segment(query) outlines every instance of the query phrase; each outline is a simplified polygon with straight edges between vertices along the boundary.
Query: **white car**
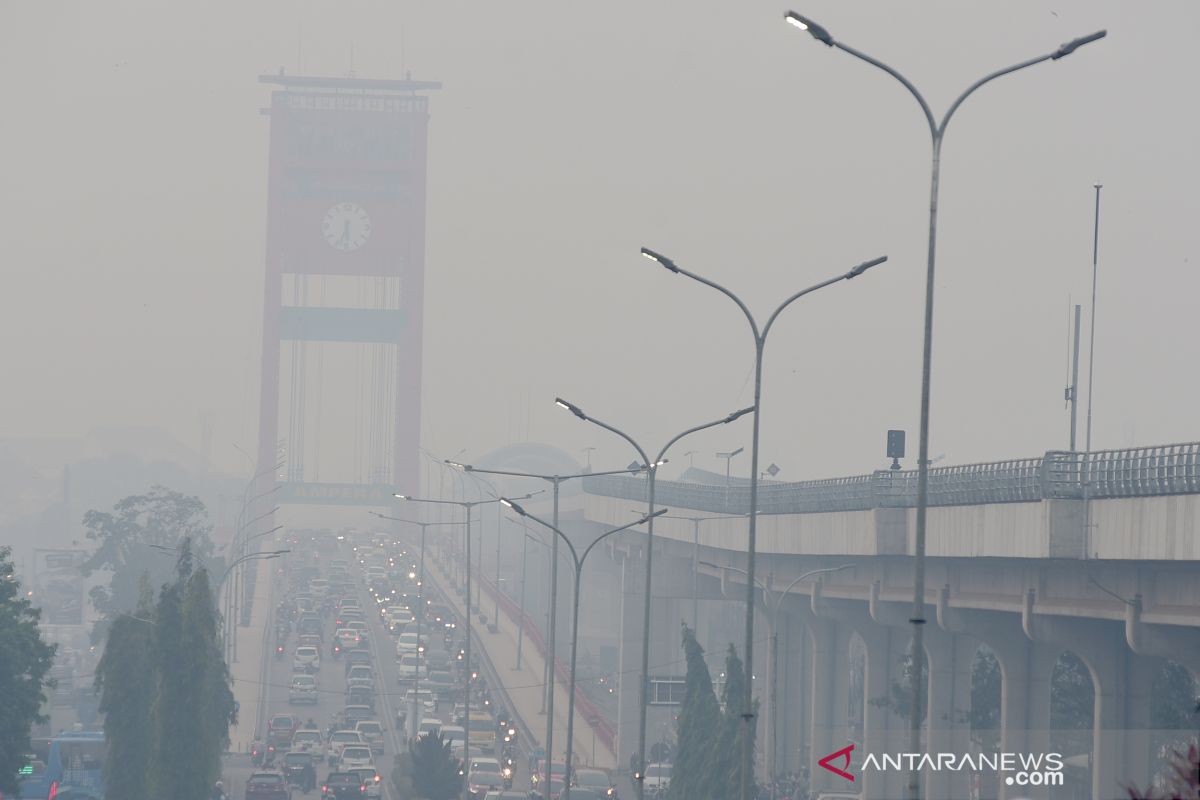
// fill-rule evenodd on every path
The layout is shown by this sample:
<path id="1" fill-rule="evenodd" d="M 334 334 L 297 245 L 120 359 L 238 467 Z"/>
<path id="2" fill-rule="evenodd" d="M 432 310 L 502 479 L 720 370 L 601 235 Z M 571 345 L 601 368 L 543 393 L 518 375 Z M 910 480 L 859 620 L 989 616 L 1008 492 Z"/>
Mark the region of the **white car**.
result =
<path id="1" fill-rule="evenodd" d="M 375 754 L 382 754 L 384 747 L 384 729 L 382 723 L 376 720 L 361 720 L 356 723 L 355 728 L 370 747 Z"/>
<path id="2" fill-rule="evenodd" d="M 357 730 L 339 730 L 332 733 L 329 739 L 327 753 L 329 766 L 335 765 L 341 757 L 342 749 L 347 746 L 367 746 L 361 735 Z"/>
<path id="3" fill-rule="evenodd" d="M 429 734 L 435 734 L 439 732 L 443 723 L 439 718 L 428 717 L 422 719 L 418 727 L 418 736 Z"/>
<path id="4" fill-rule="evenodd" d="M 320 731 L 316 729 L 309 728 L 297 730 L 293 736 L 290 750 L 308 752 L 319 758 L 323 758 L 325 753 L 324 740 Z"/>
<path id="5" fill-rule="evenodd" d="M 410 707 L 413 702 L 419 699 L 421 707 L 420 712 L 424 715 L 432 716 L 437 710 L 437 699 L 434 693 L 427 689 L 421 689 L 417 692 L 410 688 L 405 694 L 403 700 L 406 708 Z"/>
<path id="6" fill-rule="evenodd" d="M 320 654 L 318 648 L 314 646 L 301 646 L 295 651 L 293 662 L 293 672 L 314 672 L 320 670 Z"/>
<path id="7" fill-rule="evenodd" d="M 419 637 L 417 633 L 413 632 L 407 632 L 400 635 L 396 642 L 396 654 L 398 658 L 408 653 L 416 653 L 419 645 L 427 645 L 427 640 L 423 637 Z"/>
<path id="8" fill-rule="evenodd" d="M 404 684 L 413 682 L 419 677 L 421 660 L 419 654 L 415 652 L 407 652 L 399 657 L 397 661 L 397 677 L 398 683 Z"/>
<path id="9" fill-rule="evenodd" d="M 347 744 L 341 750 L 337 764 L 338 771 L 345 771 L 374 766 L 373 757 L 370 747 L 364 744 Z"/>
<path id="10" fill-rule="evenodd" d="M 656 788 L 657 789 L 666 789 L 670 782 L 672 764 L 662 763 L 652 763 L 647 765 L 643 785 L 644 789 Z"/>
<path id="11" fill-rule="evenodd" d="M 503 790 L 505 779 L 501 765 L 498 759 L 492 758 L 472 758 L 470 762 L 470 768 L 467 775 L 467 780 L 470 792 L 475 795 L 479 795 L 489 790 Z"/>
<path id="12" fill-rule="evenodd" d="M 297 674 L 292 676 L 291 684 L 289 688 L 288 701 L 289 705 L 297 703 L 318 703 L 317 688 L 317 682 L 314 676 L 306 674 Z"/>

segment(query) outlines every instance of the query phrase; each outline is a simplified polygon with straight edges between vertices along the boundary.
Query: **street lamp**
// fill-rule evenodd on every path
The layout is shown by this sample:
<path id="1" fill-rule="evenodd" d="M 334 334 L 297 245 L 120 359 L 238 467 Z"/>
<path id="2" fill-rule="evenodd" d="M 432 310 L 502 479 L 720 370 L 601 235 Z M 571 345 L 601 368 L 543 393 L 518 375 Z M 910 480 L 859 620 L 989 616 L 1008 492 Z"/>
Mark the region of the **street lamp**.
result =
<path id="1" fill-rule="evenodd" d="M 546 714 L 546 750 L 552 754 L 554 714 L 554 703 L 555 665 L 557 652 L 556 628 L 557 624 L 558 538 L 554 538 L 551 547 L 552 551 L 550 573 L 550 598 L 548 632 L 546 647 L 547 653 L 544 666 L 544 683 L 543 710 Z M 634 469 L 615 470 L 602 472 L 587 472 L 563 476 L 479 468 L 447 459 L 446 464 L 466 472 L 540 479 L 551 483 L 553 488 L 552 524 L 557 527 L 559 520 L 559 487 L 562 482 L 583 477 L 618 474 L 628 474 L 640 471 L 641 467 Z M 546 782 L 546 799 L 549 800 L 550 782 Z"/>
<path id="2" fill-rule="evenodd" d="M 247 554 L 234 561 L 225 571 L 217 585 L 218 592 L 233 570 L 241 564 L 247 561 L 255 559 L 273 559 L 291 552 L 290 548 L 272 551 L 261 551 Z"/>
<path id="3" fill-rule="evenodd" d="M 735 450 L 728 452 L 719 452 L 715 454 L 717 458 L 722 458 L 726 460 L 726 488 L 731 484 L 731 459 L 744 451 L 744 447 L 740 447 Z"/>
<path id="4" fill-rule="evenodd" d="M 783 311 L 797 299 L 830 285 L 857 277 L 869 269 L 887 261 L 886 255 L 861 263 L 844 273 L 834 276 L 793 294 L 776 307 L 760 330 L 757 322 L 745 303 L 733 292 L 717 283 L 678 266 L 674 261 L 650 249 L 642 248 L 641 254 L 676 274 L 681 274 L 720 292 L 734 302 L 745 316 L 755 342 L 755 376 L 751 454 L 750 495 L 747 558 L 749 580 L 747 589 L 744 652 L 746 675 L 753 676 L 753 629 L 754 625 L 753 584 L 756 556 L 757 509 L 762 370 L 765 341 L 773 325 Z M 740 788 L 741 800 L 750 800 L 753 766 L 752 749 L 754 716 L 753 709 L 753 681 L 748 678 L 745 684 L 742 716 L 746 729 L 742 736 L 742 760 Z"/>
<path id="5" fill-rule="evenodd" d="M 513 524 L 520 524 L 523 530 L 521 578 L 520 583 L 520 607 L 518 625 L 518 635 L 515 670 L 522 671 L 523 634 L 525 615 L 525 604 L 527 576 L 527 548 L 529 540 L 547 549 L 550 558 L 553 552 L 548 544 L 531 534 L 523 518 L 519 521 L 504 516 L 504 520 Z M 546 627 L 549 628 L 549 605 L 546 609 L 547 619 Z M 544 704 L 540 713 L 546 713 Z M 543 702 L 545 697 L 543 692 Z"/>
<path id="6" fill-rule="evenodd" d="M 1072 53 L 1079 47 L 1106 37 L 1106 30 L 1101 30 L 1065 43 L 1056 50 L 990 73 L 967 87 L 951 104 L 939 124 L 925 99 L 911 82 L 894 68 L 833 38 L 827 30 L 813 21 L 793 11 L 785 13 L 786 22 L 810 34 L 813 38 L 829 47 L 835 47 L 889 74 L 904 86 L 919 104 L 927 122 L 932 141 L 931 186 L 930 193 L 920 412 L 913 603 L 911 622 L 913 627 L 912 638 L 913 680 L 913 710 L 921 707 L 923 687 L 920 678 L 924 668 L 923 638 L 926 531 L 928 496 L 928 444 L 931 385 L 931 367 L 936 237 L 940 175 L 940 152 L 946 128 L 957 109 L 974 91 L 995 79 L 1046 61 L 1057 60 Z M 920 748 L 921 714 L 914 711 L 910 716 L 910 751 L 917 752 Z M 919 771 L 909 769 L 908 795 L 916 799 L 920 794 Z M 743 800 L 748 786 L 743 784 Z"/>
<path id="7" fill-rule="evenodd" d="M 634 522 L 606 531 L 592 541 L 580 555 L 570 540 L 562 531 L 534 515 L 526 511 L 519 505 L 505 498 L 500 501 L 522 517 L 528 517 L 548 528 L 567 545 L 573 560 L 575 571 L 570 659 L 569 666 L 569 683 L 566 755 L 566 772 L 562 797 L 566 800 L 570 800 L 570 787 L 573 764 L 573 735 L 576 682 L 576 661 L 578 638 L 578 621 L 581 591 L 582 566 L 585 560 L 599 542 L 611 535 L 649 522 L 654 517 L 666 513 L 667 509 L 651 512 Z M 552 763 L 553 755 L 552 751 L 547 750 L 548 763 Z M 552 781 L 546 780 L 548 786 Z M 553 771 L 548 769 L 548 775 Z"/>
<path id="8" fill-rule="evenodd" d="M 466 568 L 466 613 L 464 683 L 464 707 L 469 727 L 470 703 L 470 686 L 472 677 L 471 660 L 471 519 L 472 509 L 476 506 L 500 502 L 499 498 L 489 500 L 459 501 L 414 497 L 397 493 L 393 497 L 401 500 L 446 505 L 457 505 L 466 511 L 466 544 L 465 548 Z M 469 737 L 464 737 L 464 764 L 469 766 Z M 469 784 L 464 780 L 463 795 L 465 800 L 470 800 Z M 518 499 L 527 499 L 527 495 Z"/>
<path id="9" fill-rule="evenodd" d="M 687 521 L 691 522 L 693 527 L 693 574 L 692 597 L 693 602 L 692 627 L 693 631 L 697 630 L 698 620 L 698 602 L 699 596 L 698 589 L 699 571 L 698 567 L 700 563 L 705 563 L 699 560 L 699 537 L 700 523 L 707 521 L 736 519 L 740 517 L 729 515 L 723 515 L 696 517 L 688 516 L 664 515 L 662 519 L 671 519 Z M 633 513 L 643 513 L 634 509 Z"/>
<path id="10" fill-rule="evenodd" d="M 752 411 L 754 407 L 743 408 L 722 418 L 690 428 L 668 440 L 654 459 L 650 459 L 643 448 L 626 433 L 608 424 L 589 416 L 579 407 L 560 398 L 556 398 L 556 404 L 569 411 L 582 420 L 590 422 L 619 436 L 627 442 L 637 451 L 648 472 L 648 493 L 646 563 L 644 592 L 642 657 L 639 692 L 639 734 L 637 755 L 638 767 L 633 776 L 635 790 L 639 800 L 644 797 L 644 782 L 647 693 L 649 678 L 649 644 L 652 578 L 653 524 L 657 468 L 665 463 L 665 453 L 679 440 L 695 432 L 732 422 Z"/>
<path id="11" fill-rule="evenodd" d="M 752 585 L 762 590 L 764 597 L 764 607 L 767 611 L 769 624 L 771 625 L 770 652 L 770 694 L 768 706 L 770 718 L 767 728 L 770 735 L 770 743 L 768 753 L 768 776 L 771 781 L 771 798 L 775 797 L 776 762 L 778 745 L 777 738 L 778 699 L 778 624 L 782 602 L 792 589 L 805 579 L 816 575 L 832 573 L 852 568 L 856 564 L 846 564 L 835 567 L 816 569 L 802 574 L 796 578 L 781 591 L 776 594 L 773 603 L 767 602 L 772 590 L 755 578 Z M 701 560 L 699 564 L 716 569 L 722 569 L 748 575 L 747 571 L 733 566 L 724 566 Z"/>

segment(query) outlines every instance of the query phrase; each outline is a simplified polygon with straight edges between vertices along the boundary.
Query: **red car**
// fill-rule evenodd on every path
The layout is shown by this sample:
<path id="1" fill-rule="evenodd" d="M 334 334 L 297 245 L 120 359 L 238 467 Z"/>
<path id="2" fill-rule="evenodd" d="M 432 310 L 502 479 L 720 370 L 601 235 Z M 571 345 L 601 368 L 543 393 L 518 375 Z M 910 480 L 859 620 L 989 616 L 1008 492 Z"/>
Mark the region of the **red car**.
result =
<path id="1" fill-rule="evenodd" d="M 277 746 L 288 746 L 298 725 L 295 717 L 288 714 L 276 714 L 269 719 L 268 726 L 268 742 Z"/>
<path id="2" fill-rule="evenodd" d="M 277 772 L 260 772 L 252 775 L 246 785 L 245 800 L 291 800 L 291 791 L 282 774 Z"/>

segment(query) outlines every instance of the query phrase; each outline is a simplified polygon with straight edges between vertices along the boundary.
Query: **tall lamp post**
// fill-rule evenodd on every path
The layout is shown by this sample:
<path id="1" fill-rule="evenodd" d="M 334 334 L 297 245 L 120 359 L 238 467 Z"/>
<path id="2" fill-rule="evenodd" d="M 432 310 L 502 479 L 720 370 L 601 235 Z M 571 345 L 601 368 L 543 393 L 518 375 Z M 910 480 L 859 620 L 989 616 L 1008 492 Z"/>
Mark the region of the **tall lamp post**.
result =
<path id="1" fill-rule="evenodd" d="M 778 746 L 777 735 L 778 705 L 778 626 L 782 602 L 794 587 L 806 579 L 818 575 L 832 573 L 852 568 L 856 564 L 844 564 L 839 566 L 812 570 L 799 575 L 772 599 L 772 591 L 755 577 L 753 585 L 762 590 L 765 608 L 771 628 L 770 645 L 770 694 L 768 706 L 770 717 L 767 728 L 770 736 L 770 743 L 768 753 L 768 777 L 771 781 L 771 798 L 775 798 L 776 763 Z M 701 560 L 700 564 L 715 569 L 721 569 L 747 575 L 747 571 L 738 567 L 721 565 Z"/>
<path id="2" fill-rule="evenodd" d="M 924 659 L 923 643 L 926 530 L 928 495 L 928 451 L 936 237 L 940 172 L 940 152 L 946 129 L 953 115 L 968 96 L 984 85 L 998 78 L 1046 61 L 1057 60 L 1070 54 L 1080 47 L 1106 37 L 1106 31 L 1102 30 L 1063 44 L 1056 50 L 995 71 L 972 83 L 953 101 L 939 123 L 927 102 L 914 85 L 894 68 L 852 47 L 834 39 L 824 27 L 790 10 L 785 15 L 786 22 L 808 33 L 817 41 L 829 47 L 835 47 L 887 73 L 904 86 L 920 105 L 931 135 L 932 151 L 928 235 L 919 435 L 917 504 L 916 509 L 916 533 L 914 547 L 914 585 L 912 619 L 912 648 L 913 670 L 913 709 L 920 708 L 922 704 Z M 910 716 L 910 751 L 920 752 L 921 714 L 913 712 Z M 919 770 L 910 769 L 907 793 L 912 799 L 920 796 Z"/>
<path id="3" fill-rule="evenodd" d="M 468 501 L 457 501 L 414 497 L 397 493 L 392 496 L 400 500 L 447 505 L 456 505 L 464 509 L 466 514 L 466 542 L 465 547 L 466 569 L 466 614 L 464 682 L 464 706 L 469 729 L 470 703 L 470 689 L 472 672 L 471 661 L 471 514 L 474 507 L 491 503 L 499 503 L 500 499 Z M 469 772 L 469 737 L 464 737 L 464 764 Z M 469 784 L 464 780 L 463 793 L 464 800 L 470 800 Z"/>
<path id="4" fill-rule="evenodd" d="M 552 557 L 552 549 L 547 543 L 530 533 L 528 526 L 523 518 L 519 521 L 505 516 L 504 520 L 515 525 L 521 525 L 523 533 L 521 571 L 520 607 L 518 625 L 518 635 L 515 670 L 523 670 L 522 661 L 523 634 L 525 615 L 525 608 L 527 565 L 527 543 L 531 541 L 547 550 L 547 558 Z M 549 606 L 547 605 L 546 612 L 548 629 Z M 545 713 L 545 706 L 543 706 L 540 713 Z M 545 697 L 543 692 L 542 696 L 544 704 Z"/>
<path id="5" fill-rule="evenodd" d="M 643 448 L 632 437 L 611 425 L 589 416 L 580 407 L 557 397 L 556 403 L 582 420 L 592 423 L 619 436 L 632 446 L 639 455 L 648 472 L 648 493 L 646 563 L 644 589 L 642 660 L 640 674 L 639 699 L 639 732 L 637 756 L 637 768 L 632 777 L 637 797 L 641 800 L 644 796 L 645 741 L 646 733 L 647 697 L 649 677 L 649 650 L 652 574 L 653 534 L 653 518 L 655 514 L 655 486 L 658 467 L 665 463 L 665 454 L 676 442 L 693 433 L 720 425 L 728 424 L 753 411 L 753 407 L 743 408 L 722 418 L 687 429 L 668 440 L 654 459 L 650 459 Z"/>
<path id="6" fill-rule="evenodd" d="M 562 796 L 563 800 L 570 800 L 570 788 L 573 765 L 573 736 L 576 683 L 576 661 L 578 638 L 578 621 L 581 591 L 582 568 L 585 560 L 599 542 L 611 535 L 649 522 L 653 517 L 666 513 L 666 509 L 649 513 L 636 521 L 604 532 L 597 537 L 579 554 L 569 538 L 558 528 L 528 512 L 515 502 L 502 497 L 501 502 L 523 517 L 528 517 L 548 528 L 567 545 L 573 560 L 575 576 L 572 616 L 572 627 L 569 672 L 569 683 L 566 754 L 566 772 Z M 547 752 L 548 763 L 552 763 L 553 757 L 552 751 Z M 547 780 L 547 786 L 552 782 Z"/>
<path id="7" fill-rule="evenodd" d="M 759 480 L 759 458 L 762 372 L 765 342 L 773 325 L 783 311 L 796 300 L 827 286 L 857 277 L 869 269 L 887 261 L 886 255 L 859 264 L 847 272 L 832 277 L 793 294 L 776 307 L 760 330 L 758 323 L 744 302 L 730 290 L 713 281 L 680 267 L 671 259 L 647 248 L 642 248 L 641 254 L 674 273 L 683 275 L 718 291 L 734 302 L 745 316 L 755 343 L 755 377 L 751 453 L 750 493 L 747 556 L 748 573 L 745 626 L 744 656 L 747 679 L 744 692 L 742 717 L 746 728 L 742 736 L 740 791 L 741 800 L 751 800 L 751 788 L 753 781 L 752 729 L 754 724 L 753 701 L 753 637 L 754 619 L 753 584 L 756 556 L 757 500 Z"/>
<path id="8" fill-rule="evenodd" d="M 697 630 L 698 621 L 699 577 L 699 565 L 704 562 L 699 561 L 699 540 L 700 524 L 705 521 L 739 519 L 736 515 L 697 516 L 664 515 L 662 519 L 673 519 L 691 522 L 693 527 L 693 574 L 692 597 L 693 602 L 692 617 L 692 630 Z M 643 513 L 636 510 L 632 512 L 638 514 Z"/>
<path id="9" fill-rule="evenodd" d="M 556 648 L 558 561 L 558 539 L 554 537 L 551 549 L 549 622 L 544 670 L 544 686 L 543 709 L 546 713 L 546 753 L 552 753 L 554 715 L 554 695 Z M 466 472 L 539 479 L 551 483 L 553 488 L 553 501 L 552 524 L 557 527 L 559 520 L 559 508 L 560 486 L 564 481 L 593 476 L 617 474 L 626 474 L 641 471 L 628 469 L 595 473 L 587 472 L 563 476 L 479 468 L 447 459 L 446 464 Z M 549 800 L 549 782 L 547 782 L 546 797 Z"/>

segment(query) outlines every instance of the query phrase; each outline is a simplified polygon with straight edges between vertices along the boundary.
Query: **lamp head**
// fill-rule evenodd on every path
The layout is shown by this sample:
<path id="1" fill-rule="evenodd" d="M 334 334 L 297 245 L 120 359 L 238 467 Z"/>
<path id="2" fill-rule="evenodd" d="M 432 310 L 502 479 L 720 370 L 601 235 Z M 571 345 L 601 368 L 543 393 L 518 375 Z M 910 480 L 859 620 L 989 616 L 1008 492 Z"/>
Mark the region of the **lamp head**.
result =
<path id="1" fill-rule="evenodd" d="M 867 270 L 873 267 L 888 261 L 888 256 L 884 255 L 875 259 L 862 263 L 856 266 L 847 273 L 846 278 L 848 280 L 852 279 L 862 274 Z"/>
<path id="2" fill-rule="evenodd" d="M 500 501 L 502 504 L 511 509 L 516 513 L 523 517 L 527 516 L 527 512 L 519 505 L 510 499 L 502 497 Z"/>
<path id="3" fill-rule="evenodd" d="M 832 38 L 828 31 L 818 24 L 811 20 L 793 11 L 789 11 L 785 13 L 785 21 L 802 31 L 806 31 L 816 40 L 832 47 L 834 43 Z"/>
<path id="4" fill-rule="evenodd" d="M 756 408 L 752 406 L 733 412 L 725 418 L 723 422 L 726 424 L 730 423 L 751 412 Z"/>
<path id="5" fill-rule="evenodd" d="M 681 271 L 671 259 L 648 248 L 643 247 L 640 251 L 642 255 L 651 260 L 656 262 L 665 268 L 675 273 Z"/>
<path id="6" fill-rule="evenodd" d="M 395 493 L 393 496 L 398 499 L 405 500 L 411 499 L 408 497 L 410 496 L 402 495 L 404 494 Z"/>
<path id="7" fill-rule="evenodd" d="M 1077 49 L 1082 46 L 1106 37 L 1107 30 L 1101 30 L 1092 34 L 1075 39 L 1060 46 L 1051 56 L 1051 60 L 1057 60 L 1072 53 Z"/>
<path id="8" fill-rule="evenodd" d="M 560 407 L 569 411 L 579 418 L 585 420 L 588 418 L 581 408 L 561 398 L 556 398 L 555 402 Z"/>
<path id="9" fill-rule="evenodd" d="M 445 463 L 452 467 L 466 471 L 470 471 L 472 466 L 457 462 L 446 458 Z"/>

